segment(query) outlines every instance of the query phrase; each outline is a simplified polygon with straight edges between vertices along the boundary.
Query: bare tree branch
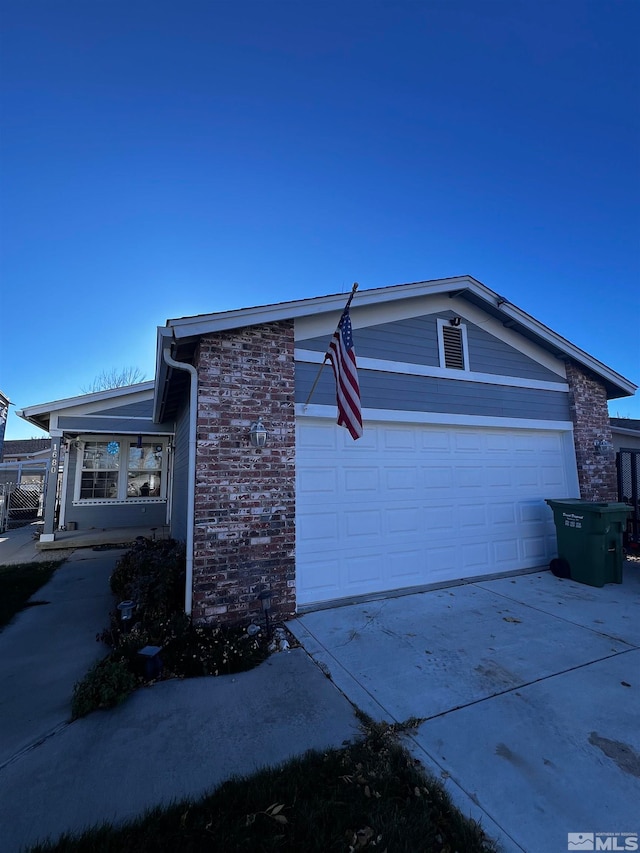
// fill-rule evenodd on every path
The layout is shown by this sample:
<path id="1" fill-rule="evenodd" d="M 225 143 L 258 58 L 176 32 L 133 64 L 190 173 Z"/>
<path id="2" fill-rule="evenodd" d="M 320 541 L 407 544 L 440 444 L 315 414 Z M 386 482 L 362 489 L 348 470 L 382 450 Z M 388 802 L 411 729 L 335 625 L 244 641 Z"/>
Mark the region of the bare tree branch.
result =
<path id="1" fill-rule="evenodd" d="M 103 370 L 90 384 L 81 387 L 82 393 L 90 393 L 123 387 L 144 381 L 146 375 L 137 367 L 130 366 L 123 368 L 113 368 L 109 370 Z"/>

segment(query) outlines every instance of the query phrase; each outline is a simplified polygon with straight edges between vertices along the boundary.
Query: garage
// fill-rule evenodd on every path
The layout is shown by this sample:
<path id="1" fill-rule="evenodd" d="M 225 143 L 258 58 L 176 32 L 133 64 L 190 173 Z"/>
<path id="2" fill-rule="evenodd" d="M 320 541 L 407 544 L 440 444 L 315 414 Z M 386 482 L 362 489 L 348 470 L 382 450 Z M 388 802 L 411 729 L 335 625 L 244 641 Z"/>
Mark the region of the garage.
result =
<path id="1" fill-rule="evenodd" d="M 298 418 L 296 442 L 296 547 L 297 605 L 302 608 L 343 599 L 547 565 L 555 550 L 555 529 L 544 498 L 579 495 L 572 433 L 568 430 L 467 425 L 366 422 L 363 437 L 355 442 L 329 419 Z"/>

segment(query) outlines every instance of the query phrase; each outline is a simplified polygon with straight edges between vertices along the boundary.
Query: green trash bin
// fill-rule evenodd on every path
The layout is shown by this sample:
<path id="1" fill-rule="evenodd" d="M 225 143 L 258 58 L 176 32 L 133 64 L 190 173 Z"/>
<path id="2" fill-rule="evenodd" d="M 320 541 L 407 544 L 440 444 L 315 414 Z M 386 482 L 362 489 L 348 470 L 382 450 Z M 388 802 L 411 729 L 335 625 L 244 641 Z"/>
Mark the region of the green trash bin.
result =
<path id="1" fill-rule="evenodd" d="M 623 556 L 622 537 L 628 515 L 632 509 L 627 504 L 615 502 L 593 502 L 569 499 L 546 499 L 553 512 L 557 537 L 558 563 L 551 565 L 552 570 L 566 568 L 571 579 L 591 586 L 600 587 L 607 583 L 622 583 Z"/>

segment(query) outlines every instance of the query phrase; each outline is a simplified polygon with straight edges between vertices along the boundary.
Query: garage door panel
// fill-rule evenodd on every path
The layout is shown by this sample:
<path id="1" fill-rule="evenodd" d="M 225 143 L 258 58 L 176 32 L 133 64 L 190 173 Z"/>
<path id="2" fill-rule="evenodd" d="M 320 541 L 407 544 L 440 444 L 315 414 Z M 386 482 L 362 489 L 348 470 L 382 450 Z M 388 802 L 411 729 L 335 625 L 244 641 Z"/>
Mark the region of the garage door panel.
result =
<path id="1" fill-rule="evenodd" d="M 455 483 L 458 489 L 462 490 L 477 489 L 486 489 L 486 484 L 485 469 L 477 465 L 461 465 L 455 468 Z"/>
<path id="2" fill-rule="evenodd" d="M 361 594 L 370 590 L 377 591 L 385 589 L 383 567 L 383 559 L 380 554 L 372 549 L 365 549 L 361 552 L 352 552 L 347 562 L 346 585 L 349 594 Z"/>
<path id="3" fill-rule="evenodd" d="M 384 519 L 388 535 L 392 539 L 398 536 L 415 535 L 420 533 L 423 528 L 421 524 L 421 507 L 407 503 L 401 505 L 386 509 L 384 513 Z"/>
<path id="4" fill-rule="evenodd" d="M 409 495 L 415 494 L 419 484 L 418 471 L 415 466 L 394 466 L 385 468 L 383 474 L 384 483 L 387 489 L 391 491 L 403 492 Z M 404 496 L 398 495 L 399 500 Z"/>
<path id="5" fill-rule="evenodd" d="M 396 581 L 398 586 L 402 586 L 419 585 L 424 574 L 426 562 L 424 550 L 421 546 L 410 549 L 402 549 L 390 552 L 388 556 L 387 570 L 387 579 L 391 581 Z"/>
<path id="6" fill-rule="evenodd" d="M 462 568 L 464 578 L 471 575 L 484 574 L 490 572 L 491 568 L 490 552 L 489 543 L 485 540 L 478 539 L 476 542 L 467 542 L 461 545 Z"/>
<path id="7" fill-rule="evenodd" d="M 448 580 L 454 577 L 458 576 L 459 552 L 457 546 L 453 543 L 446 545 L 426 545 L 425 551 L 427 574 L 431 579 L 431 582 L 437 582 L 443 580 Z"/>
<path id="8" fill-rule="evenodd" d="M 486 505 L 483 503 L 461 503 L 459 507 L 457 515 L 457 526 L 461 529 L 473 535 L 473 531 L 480 529 L 486 536 L 486 529 L 488 525 L 488 514 Z"/>
<path id="9" fill-rule="evenodd" d="M 499 525 L 515 525 L 516 521 L 516 507 L 512 501 L 497 501 L 489 505 L 489 514 L 490 524 L 494 526 Z"/>
<path id="10" fill-rule="evenodd" d="M 492 544 L 492 551 L 493 563 L 499 569 L 505 567 L 501 570 L 505 570 L 519 560 L 520 553 L 518 540 L 515 538 L 500 540 L 495 540 Z"/>
<path id="11" fill-rule="evenodd" d="M 545 498 L 572 496 L 570 484 L 575 484 L 575 463 L 570 445 L 560 432 L 490 428 L 425 426 L 410 424 L 366 424 L 363 438 L 354 443 L 347 432 L 332 423 L 301 418 L 296 451 L 297 483 L 296 563 L 298 601 L 300 605 L 548 564 L 555 551 L 555 528 Z"/>
<path id="12" fill-rule="evenodd" d="M 454 477 L 454 471 L 452 465 L 444 466 L 439 466 L 435 465 L 431 467 L 422 466 L 420 472 L 420 480 L 423 490 L 444 491 L 448 492 L 453 487 Z"/>
<path id="13" fill-rule="evenodd" d="M 365 537 L 368 543 L 372 544 L 382 536 L 382 511 L 375 509 L 370 510 L 347 510 L 344 515 L 346 536 L 350 539 L 361 537 Z"/>
<path id="14" fill-rule="evenodd" d="M 447 429 L 431 428 L 429 431 L 419 431 L 419 446 L 424 453 L 429 454 L 440 454 L 449 455 L 451 448 L 451 434 Z"/>
<path id="15" fill-rule="evenodd" d="M 326 543 L 331 547 L 335 548 L 335 543 L 340 537 L 340 514 L 334 510 L 324 512 L 302 513 L 297 516 L 297 535 L 305 544 L 305 549 L 314 549 Z"/>
<path id="16" fill-rule="evenodd" d="M 380 488 L 380 472 L 377 467 L 352 467 L 343 469 L 344 485 L 344 490 L 347 495 L 351 493 L 368 492 L 378 495 Z"/>
<path id="17" fill-rule="evenodd" d="M 344 582 L 341 576 L 342 559 L 338 556 L 331 557 L 324 555 L 320 557 L 316 555 L 317 557 L 307 556 L 302 573 L 298 572 L 297 585 L 297 593 L 299 601 L 315 602 L 329 600 L 341 597 L 344 593 Z"/>
<path id="18" fill-rule="evenodd" d="M 433 503 L 431 504 L 425 504 L 422 509 L 423 524 L 421 525 L 420 534 L 423 538 L 426 532 L 437 531 L 442 535 L 448 531 L 450 535 L 455 531 L 457 524 L 457 506 L 452 503 L 443 505 Z"/>
<path id="19" fill-rule="evenodd" d="M 417 436 L 414 429 L 408 426 L 407 427 L 385 428 L 381 431 L 383 449 L 394 453 L 401 452 L 409 452 L 412 456 L 416 451 Z"/>
<path id="20" fill-rule="evenodd" d="M 298 488 L 302 494 L 306 494 L 314 496 L 325 495 L 331 496 L 336 492 L 338 481 L 338 473 L 336 469 L 318 468 L 306 468 L 301 471 L 298 480 Z"/>

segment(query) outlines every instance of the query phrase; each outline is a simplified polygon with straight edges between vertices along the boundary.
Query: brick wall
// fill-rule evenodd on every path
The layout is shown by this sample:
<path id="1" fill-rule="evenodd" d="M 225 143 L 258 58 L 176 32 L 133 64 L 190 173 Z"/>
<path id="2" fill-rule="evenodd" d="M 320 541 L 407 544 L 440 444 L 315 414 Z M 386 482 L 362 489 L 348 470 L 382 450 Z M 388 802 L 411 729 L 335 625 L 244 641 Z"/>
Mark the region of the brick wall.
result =
<path id="1" fill-rule="evenodd" d="M 597 453 L 594 446 L 596 440 L 605 440 L 610 442 L 612 438 L 607 405 L 606 390 L 600 382 L 589 375 L 572 362 L 566 364 L 567 380 L 569 385 L 571 414 L 574 427 L 574 440 L 580 489 L 582 499 L 592 501 L 617 501 L 617 488 L 614 454 L 604 456 Z"/>
<path id="2" fill-rule="evenodd" d="M 264 587 L 272 590 L 273 618 L 286 618 L 295 612 L 295 438 L 293 321 L 286 321 L 204 336 L 200 342 L 196 363 L 199 375 L 194 550 L 193 616 L 196 621 L 231 623 L 248 623 L 253 615 L 263 619 L 257 595 Z M 249 442 L 250 424 L 261 416 L 269 435 L 266 448 L 254 449 Z"/>

